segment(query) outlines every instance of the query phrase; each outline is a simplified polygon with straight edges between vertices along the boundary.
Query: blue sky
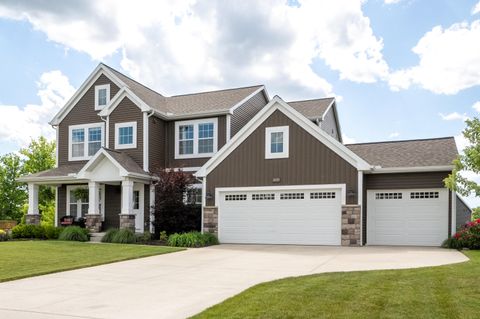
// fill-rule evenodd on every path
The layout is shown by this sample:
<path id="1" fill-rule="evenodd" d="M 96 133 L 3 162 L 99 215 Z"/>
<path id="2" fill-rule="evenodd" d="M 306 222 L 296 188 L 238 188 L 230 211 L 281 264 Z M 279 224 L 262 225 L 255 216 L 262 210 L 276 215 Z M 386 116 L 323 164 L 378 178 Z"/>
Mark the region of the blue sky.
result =
<path id="1" fill-rule="evenodd" d="M 261 83 L 266 85 L 270 95 L 279 95 L 287 100 L 337 95 L 342 130 L 347 141 L 356 142 L 455 136 L 461 149 L 465 144 L 459 135 L 464 127 L 464 118 L 479 115 L 473 107 L 480 99 L 480 4 L 478 0 L 432 1 L 408 0 L 364 1 L 348 0 L 339 5 L 334 2 L 304 2 L 264 1 L 260 7 L 253 1 L 238 3 L 218 1 L 162 3 L 145 0 L 142 6 L 132 3 L 75 1 L 60 5 L 27 1 L 6 1 L 0 4 L 0 122 L 0 154 L 16 151 L 32 137 L 42 134 L 53 139 L 53 132 L 47 122 L 96 66 L 100 60 L 167 95 Z"/>

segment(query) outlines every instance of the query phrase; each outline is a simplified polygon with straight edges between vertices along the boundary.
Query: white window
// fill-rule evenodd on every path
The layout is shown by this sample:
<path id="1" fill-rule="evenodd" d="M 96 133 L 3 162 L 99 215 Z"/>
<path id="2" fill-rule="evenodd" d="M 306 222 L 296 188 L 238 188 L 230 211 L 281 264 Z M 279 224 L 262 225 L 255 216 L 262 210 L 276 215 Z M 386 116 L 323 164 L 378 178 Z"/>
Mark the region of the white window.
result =
<path id="1" fill-rule="evenodd" d="M 82 160 L 87 160 L 91 158 L 104 144 L 104 123 L 92 123 L 94 124 L 77 125 L 69 126 L 69 161 Z"/>
<path id="2" fill-rule="evenodd" d="M 73 216 L 77 218 L 81 217 L 85 217 L 88 212 L 89 204 L 89 199 L 88 192 L 89 194 L 88 186 L 84 185 L 78 186 L 73 185 L 69 185 L 67 188 L 66 216 Z M 100 186 L 99 191 L 99 213 L 100 211 L 104 219 L 104 208 L 103 204 L 104 192 L 104 188 Z M 83 191 L 78 192 L 77 189 L 81 189 Z"/>
<path id="3" fill-rule="evenodd" d="M 185 192 L 184 197 L 184 203 L 186 204 L 190 204 L 201 205 L 202 203 L 202 184 L 194 184 Z"/>
<path id="4" fill-rule="evenodd" d="M 181 159 L 182 158 L 190 158 L 211 157 L 217 150 L 217 128 L 218 122 L 217 118 L 211 118 L 207 119 L 203 119 L 190 121 L 185 121 L 175 122 L 175 158 Z"/>
<path id="5" fill-rule="evenodd" d="M 104 85 L 99 85 L 95 86 L 95 110 L 100 110 L 102 109 L 109 103 L 110 99 L 110 87 L 109 83 Z"/>
<path id="6" fill-rule="evenodd" d="M 134 190 L 133 193 L 133 208 L 134 210 L 138 210 L 140 207 L 140 191 L 136 190 Z"/>
<path id="7" fill-rule="evenodd" d="M 266 128 L 265 143 L 265 158 L 268 159 L 289 158 L 289 126 L 282 126 L 280 127 L 270 127 Z"/>
<path id="8" fill-rule="evenodd" d="M 115 123 L 115 148 L 118 149 L 137 148 L 137 122 L 126 122 L 124 123 Z"/>

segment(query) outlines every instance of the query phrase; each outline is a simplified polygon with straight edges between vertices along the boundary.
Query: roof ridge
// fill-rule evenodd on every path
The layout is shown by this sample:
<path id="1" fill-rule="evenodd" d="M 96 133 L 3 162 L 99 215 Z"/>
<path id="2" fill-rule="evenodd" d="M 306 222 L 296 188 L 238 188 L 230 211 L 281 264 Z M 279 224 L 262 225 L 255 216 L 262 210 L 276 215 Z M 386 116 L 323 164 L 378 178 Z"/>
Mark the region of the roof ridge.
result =
<path id="1" fill-rule="evenodd" d="M 330 99 L 335 99 L 335 97 L 326 97 L 322 98 L 317 98 L 302 100 L 289 101 L 285 103 L 291 104 L 289 103 L 294 103 L 305 102 L 314 101 Z"/>
<path id="2" fill-rule="evenodd" d="M 265 87 L 265 85 L 261 84 L 259 85 L 254 85 L 241 87 L 229 88 L 225 89 L 217 90 L 204 91 L 195 93 L 189 93 L 176 95 L 168 96 L 167 98 L 179 97 L 183 96 L 194 95 L 205 94 L 209 93 L 226 91 L 242 89 L 258 87 Z"/>
<path id="3" fill-rule="evenodd" d="M 452 136 L 448 136 L 446 137 L 424 138 L 420 139 L 397 140 L 385 141 L 370 142 L 354 143 L 344 144 L 345 146 L 356 145 L 364 145 L 379 144 L 394 143 L 409 142 L 426 141 L 437 140 L 454 139 L 454 137 Z"/>

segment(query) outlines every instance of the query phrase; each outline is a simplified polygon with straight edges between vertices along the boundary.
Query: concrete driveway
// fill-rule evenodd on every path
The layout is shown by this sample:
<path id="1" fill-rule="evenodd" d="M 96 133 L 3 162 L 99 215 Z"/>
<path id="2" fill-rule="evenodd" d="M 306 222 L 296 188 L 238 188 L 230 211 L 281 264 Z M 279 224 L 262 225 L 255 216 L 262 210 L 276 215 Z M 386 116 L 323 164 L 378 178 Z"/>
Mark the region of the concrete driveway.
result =
<path id="1" fill-rule="evenodd" d="M 195 314 L 234 295 L 255 284 L 285 277 L 336 271 L 346 271 L 408 268 L 439 265 L 462 262 L 468 260 L 464 255 L 456 251 L 434 248 L 380 247 L 361 247 L 357 248 L 337 247 L 302 246 L 242 245 L 222 245 L 203 249 L 192 249 L 182 252 L 128 261 L 14 281 L 0 284 L 0 318 L 50 319 L 63 318 L 184 318 Z"/>

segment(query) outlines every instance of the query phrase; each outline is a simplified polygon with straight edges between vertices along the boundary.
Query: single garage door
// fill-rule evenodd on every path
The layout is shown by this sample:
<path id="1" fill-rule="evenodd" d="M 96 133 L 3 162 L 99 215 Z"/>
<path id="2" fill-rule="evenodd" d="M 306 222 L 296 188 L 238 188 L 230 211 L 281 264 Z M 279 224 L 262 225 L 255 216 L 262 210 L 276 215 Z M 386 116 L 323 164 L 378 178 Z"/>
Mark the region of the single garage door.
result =
<path id="1" fill-rule="evenodd" d="M 218 216 L 219 240 L 223 243 L 291 244 L 314 245 L 341 245 L 341 189 L 304 189 L 260 190 L 256 189 L 249 191 L 219 191 L 219 212 Z"/>
<path id="2" fill-rule="evenodd" d="M 430 246 L 439 246 L 448 237 L 448 191 L 445 189 L 408 189 L 406 190 L 371 190 L 367 191 L 367 244 L 374 245 L 407 245 Z"/>

